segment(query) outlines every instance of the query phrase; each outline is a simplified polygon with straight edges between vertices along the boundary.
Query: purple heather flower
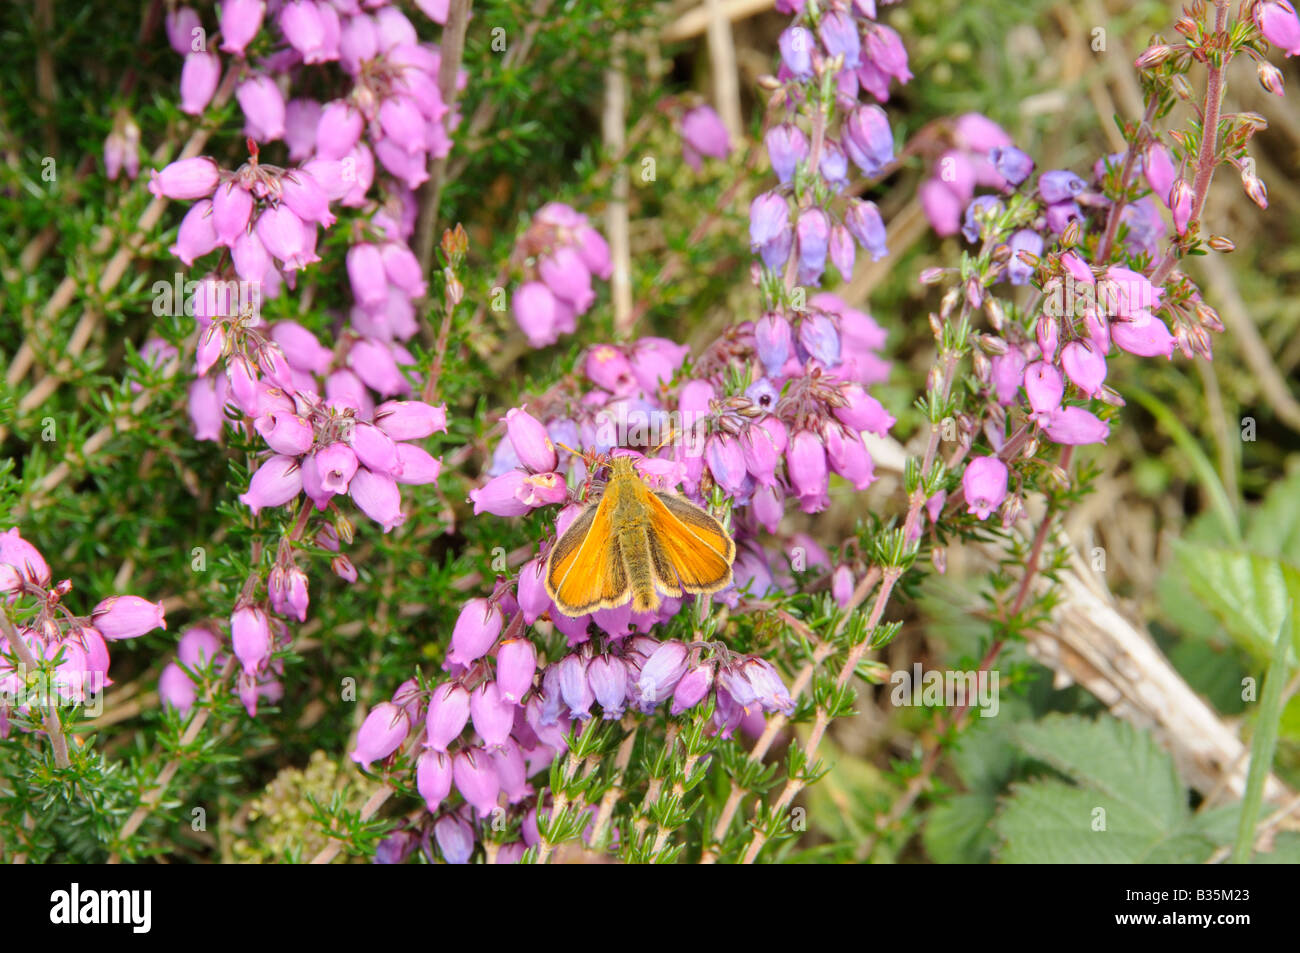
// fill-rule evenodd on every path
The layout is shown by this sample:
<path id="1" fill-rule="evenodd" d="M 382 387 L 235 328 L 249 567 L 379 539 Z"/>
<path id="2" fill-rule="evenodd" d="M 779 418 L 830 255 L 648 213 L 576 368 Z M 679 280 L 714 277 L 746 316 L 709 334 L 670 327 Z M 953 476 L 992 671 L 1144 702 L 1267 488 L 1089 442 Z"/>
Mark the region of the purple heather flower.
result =
<path id="1" fill-rule="evenodd" d="M 221 242 L 214 228 L 213 203 L 205 198 L 191 206 L 179 225 L 176 243 L 169 248 L 169 252 L 177 257 L 187 266 L 191 266 L 196 259 L 214 250 Z"/>
<path id="2" fill-rule="evenodd" d="M 296 458 L 277 454 L 264 462 L 252 476 L 248 490 L 239 496 L 239 500 L 251 509 L 255 516 L 263 508 L 281 506 L 295 499 L 303 488 L 302 471 Z"/>
<path id="3" fill-rule="evenodd" d="M 1049 205 L 1045 209 L 1045 220 L 1048 227 L 1053 233 L 1059 236 L 1074 222 L 1082 222 L 1083 218 L 1082 211 L 1077 202 L 1071 201 L 1065 201 Z"/>
<path id="4" fill-rule="evenodd" d="M 157 628 L 166 628 L 163 606 L 135 596 L 115 596 L 101 601 L 92 612 L 93 625 L 106 640 L 119 640 L 137 637 Z"/>
<path id="5" fill-rule="evenodd" d="M 1095 396 L 1100 390 L 1107 373 L 1107 364 L 1104 356 L 1089 343 L 1082 341 L 1072 341 L 1063 348 L 1061 355 L 1061 363 L 1066 375 L 1086 395 Z"/>
<path id="6" fill-rule="evenodd" d="M 405 485 L 424 485 L 436 482 L 440 475 L 442 466 L 441 458 L 434 458 L 424 450 L 412 444 L 400 443 L 396 445 L 397 461 L 397 469 L 392 475 L 397 483 Z"/>
<path id="7" fill-rule="evenodd" d="M 840 336 L 833 320 L 825 313 L 818 311 L 806 315 L 800 323 L 798 334 L 798 343 L 803 352 L 827 366 L 835 365 L 840 361 L 841 347 Z"/>
<path id="8" fill-rule="evenodd" d="M 1038 181 L 1038 190 L 1043 202 L 1049 205 L 1072 200 L 1085 191 L 1087 186 L 1084 180 L 1070 170 L 1051 170 L 1041 174 Z"/>
<path id="9" fill-rule="evenodd" d="M 1267 42 L 1285 51 L 1287 56 L 1300 55 L 1300 18 L 1292 4 L 1286 0 L 1267 0 L 1255 8 L 1254 15 L 1256 23 Z"/>
<path id="10" fill-rule="evenodd" d="M 1023 262 L 1017 252 L 1025 251 L 1037 257 L 1042 255 L 1044 245 L 1042 237 L 1036 232 L 1029 229 L 1020 229 L 1013 234 L 1007 243 L 1012 253 L 1007 265 L 1007 278 L 1012 285 L 1024 285 L 1029 283 L 1034 271 L 1033 267 Z"/>
<path id="11" fill-rule="evenodd" d="M 660 643 L 642 665 L 634 683 L 629 685 L 629 695 L 643 713 L 649 713 L 661 702 L 671 696 L 686 672 L 687 648 L 682 642 L 674 640 Z"/>
<path id="12" fill-rule="evenodd" d="M 181 6 L 165 13 L 165 29 L 169 43 L 174 51 L 183 56 L 193 51 L 195 38 L 203 36 L 202 24 L 198 14 L 192 7 Z"/>
<path id="13" fill-rule="evenodd" d="M 256 418 L 254 426 L 271 448 L 278 454 L 289 456 L 299 456 L 307 452 L 311 447 L 314 437 L 313 429 L 306 419 L 293 413 L 273 410 L 267 414 Z"/>
<path id="14" fill-rule="evenodd" d="M 1110 336 L 1116 346 L 1129 353 L 1145 357 L 1160 356 L 1171 357 L 1176 344 L 1176 339 L 1169 331 L 1163 320 L 1147 312 L 1138 312 L 1132 319 L 1113 321 L 1110 325 Z"/>
<path id="15" fill-rule="evenodd" d="M 419 401 L 388 401 L 375 407 L 374 423 L 395 441 L 422 439 L 436 432 L 447 432 L 445 405 L 435 406 Z"/>
<path id="16" fill-rule="evenodd" d="M 503 620 L 499 610 L 488 603 L 486 599 L 477 598 L 468 601 L 462 609 L 454 626 L 450 651 L 447 656 L 449 663 L 467 666 L 488 653 L 500 634 Z"/>
<path id="17" fill-rule="evenodd" d="M 792 486 L 799 499 L 803 512 L 813 513 L 821 511 L 828 501 L 828 473 L 825 449 L 817 435 L 808 430 L 797 430 L 791 438 L 787 460 L 787 468 Z"/>
<path id="18" fill-rule="evenodd" d="M 887 115 L 879 105 L 858 106 L 850 115 L 843 126 L 843 148 L 853 162 L 869 176 L 876 176 L 894 157 L 894 142 Z"/>
<path id="19" fill-rule="evenodd" d="M 819 208 L 811 207 L 801 212 L 799 216 L 796 231 L 798 238 L 799 258 L 798 281 L 803 284 L 818 284 L 825 265 L 830 234 L 830 224 L 826 213 Z"/>
<path id="20" fill-rule="evenodd" d="M 1037 361 L 1028 365 L 1025 371 L 1025 387 L 1035 419 L 1043 419 L 1060 407 L 1064 392 L 1064 382 L 1060 371 L 1053 365 L 1044 361 Z"/>
<path id="21" fill-rule="evenodd" d="M 788 254 L 792 236 L 788 203 L 778 192 L 770 191 L 761 194 L 754 199 L 750 208 L 750 234 L 752 250 L 760 252 L 766 265 L 772 269 L 780 268 Z"/>
<path id="22" fill-rule="evenodd" d="M 417 791 L 424 800 L 429 811 L 435 812 L 444 800 L 449 796 L 453 782 L 452 758 L 443 750 L 425 749 L 417 760 L 416 775 Z"/>
<path id="23" fill-rule="evenodd" d="M 177 658 L 181 664 L 190 669 L 203 669 L 211 666 L 220 654 L 221 642 L 217 635 L 207 628 L 193 627 L 183 633 L 177 647 Z"/>
<path id="24" fill-rule="evenodd" d="M 1164 203 L 1169 204 L 1172 185 L 1178 175 L 1169 150 L 1158 141 L 1153 140 L 1148 146 L 1143 158 L 1142 166 L 1145 177 L 1154 194 Z"/>
<path id="25" fill-rule="evenodd" d="M 701 155 L 725 160 L 730 154 L 732 149 L 729 135 L 721 119 L 715 110 L 705 104 L 686 111 L 681 120 L 681 133 L 683 138 L 685 159 L 692 168 L 698 170 L 701 165 Z"/>
<path id="26" fill-rule="evenodd" d="M 953 129 L 954 138 L 961 147 L 972 153 L 980 155 L 988 155 L 995 147 L 1005 147 L 1013 145 L 1011 138 L 998 124 L 978 113 L 966 113 L 956 119 Z"/>
<path id="27" fill-rule="evenodd" d="M 163 705 L 179 712 L 182 717 L 188 714 L 197 699 L 197 691 L 193 681 L 177 663 L 170 663 L 163 669 L 158 682 L 158 696 Z"/>
<path id="28" fill-rule="evenodd" d="M 876 398 L 872 397 L 859 384 L 848 384 L 841 389 L 847 404 L 833 408 L 833 415 L 843 423 L 858 431 L 865 431 L 884 437 L 896 421 Z"/>
<path id="29" fill-rule="evenodd" d="M 840 274 L 843 281 L 847 282 L 852 278 L 856 254 L 856 249 L 853 238 L 847 227 L 841 224 L 837 224 L 831 229 L 829 251 L 830 259 Z"/>
<path id="30" fill-rule="evenodd" d="M 706 460 L 715 481 L 730 495 L 735 496 L 740 494 L 743 488 L 746 472 L 744 456 L 738 439 L 730 434 L 720 433 L 709 437 L 706 446 Z"/>
<path id="31" fill-rule="evenodd" d="M 853 198 L 848 204 L 845 214 L 845 225 L 857 241 L 872 257 L 873 261 L 878 260 L 888 254 L 886 243 L 886 230 L 878 209 L 874 203 Z"/>
<path id="32" fill-rule="evenodd" d="M 677 344 L 665 338 L 653 337 L 646 337 L 638 340 L 633 346 L 629 361 L 631 370 L 638 384 L 647 392 L 653 393 L 662 385 L 668 384 L 682 364 L 689 351 L 689 347 Z"/>
<path id="33" fill-rule="evenodd" d="M 999 146 L 990 150 L 989 157 L 995 170 L 1012 186 L 1017 186 L 1026 180 L 1033 171 L 1035 164 L 1032 158 L 1028 154 L 1013 146 Z"/>
<path id="34" fill-rule="evenodd" d="M 1095 443 L 1104 443 L 1109 434 L 1109 425 L 1084 408 L 1078 407 L 1065 407 L 1059 409 L 1052 414 L 1044 429 L 1048 437 L 1057 443 L 1065 445 L 1083 445 Z"/>
<path id="35" fill-rule="evenodd" d="M 507 412 L 505 419 L 507 430 L 507 436 L 515 450 L 517 457 L 526 468 L 535 473 L 541 473 L 555 470 L 558 460 L 555 448 L 544 426 L 522 408 L 514 408 Z"/>
<path id="36" fill-rule="evenodd" d="M 434 827 L 434 835 L 444 859 L 448 865 L 463 865 L 468 864 L 475 846 L 473 830 L 466 822 L 453 814 L 447 814 L 438 820 Z"/>
<path id="37" fill-rule="evenodd" d="M 968 242 L 975 243 L 980 241 L 986 226 L 981 223 L 1001 215 L 1004 209 L 1002 202 L 994 196 L 988 195 L 981 195 L 974 198 L 965 210 L 962 233 Z"/>
<path id="38" fill-rule="evenodd" d="M 594 695 L 587 678 L 587 662 L 578 654 L 568 654 L 558 664 L 557 686 L 564 703 L 568 708 L 570 717 L 584 720 L 591 717 L 589 709 L 594 700 Z"/>
<path id="39" fill-rule="evenodd" d="M 669 714 L 674 717 L 701 703 L 713 685 L 716 664 L 711 659 L 691 666 L 678 683 L 673 693 Z"/>
<path id="40" fill-rule="evenodd" d="M 962 214 L 962 204 L 958 196 L 944 183 L 937 179 L 928 179 L 919 186 L 919 197 L 922 208 L 935 233 L 942 237 L 953 235 L 961 230 Z"/>
<path id="41" fill-rule="evenodd" d="M 448 682 L 437 686 L 432 693 L 426 718 L 426 746 L 434 751 L 445 752 L 452 741 L 459 737 L 469 720 L 470 714 L 470 696 L 467 690 L 458 683 Z"/>
<path id="42" fill-rule="evenodd" d="M 388 475 L 375 472 L 363 466 L 358 468 L 348 487 L 349 496 L 361 511 L 381 526 L 385 533 L 405 523 L 405 517 L 400 508 L 400 491 L 394 478 Z"/>
<path id="43" fill-rule="evenodd" d="M 222 39 L 221 51 L 230 53 L 243 54 L 248 44 L 257 34 L 260 29 L 265 9 L 264 0 L 223 0 L 220 16 L 220 27 Z"/>
<path id="44" fill-rule="evenodd" d="M 221 71 L 220 61 L 216 54 L 208 52 L 190 52 L 185 57 L 180 80 L 181 111 L 191 115 L 200 115 L 206 109 L 214 94 L 220 79 Z"/>
<path id="45" fill-rule="evenodd" d="M 260 142 L 274 141 L 283 137 L 285 130 L 285 101 L 277 85 L 270 77 L 260 74 L 254 74 L 237 86 L 235 95 L 245 116 L 244 134 Z"/>
<path id="46" fill-rule="evenodd" d="M 763 140 L 773 169 L 782 185 L 789 184 L 793 179 L 798 164 L 807 159 L 809 148 L 808 142 L 802 131 L 793 123 L 785 123 L 771 127 Z"/>
<path id="47" fill-rule="evenodd" d="M 832 597 L 841 608 L 846 608 L 851 600 L 855 585 L 853 573 L 848 565 L 839 565 L 832 574 L 831 591 Z"/>
<path id="48" fill-rule="evenodd" d="M 501 475 L 493 478 L 482 487 L 469 491 L 469 498 L 474 504 L 474 511 L 476 515 L 486 512 L 499 516 L 516 516 L 523 515 L 534 508 L 523 500 L 524 485 L 527 475 L 519 470 L 511 470 Z"/>
<path id="49" fill-rule="evenodd" d="M 219 243 L 230 246 L 239 235 L 247 229 L 255 203 L 253 196 L 250 192 L 232 181 L 217 187 L 212 199 L 212 225 Z"/>
<path id="50" fill-rule="evenodd" d="M 847 155 L 834 140 L 828 139 L 824 144 L 821 158 L 819 164 L 819 171 L 822 177 L 835 193 L 840 193 L 848 184 L 849 171 Z"/>
<path id="51" fill-rule="evenodd" d="M 1192 190 L 1185 180 L 1179 179 L 1172 187 L 1168 198 L 1168 202 L 1172 215 L 1176 232 L 1180 235 L 1185 234 L 1191 217 L 1193 196 Z"/>
<path id="52" fill-rule="evenodd" d="M 348 156 L 358 144 L 364 125 L 363 117 L 357 109 L 343 100 L 335 100 L 324 105 L 317 126 L 315 139 L 317 157 L 323 159 L 343 159 Z"/>
<path id="53" fill-rule="evenodd" d="M 755 346 L 758 356 L 768 373 L 777 375 L 788 360 L 793 350 L 792 333 L 789 322 L 779 313 L 771 312 L 765 314 L 755 322 L 754 331 Z"/>
<path id="54" fill-rule="evenodd" d="M 483 741 L 484 746 L 490 749 L 501 746 L 509 736 L 514 722 L 515 706 L 513 702 L 502 698 L 499 686 L 494 682 L 484 682 L 477 687 L 471 695 L 470 704 L 470 715 L 475 730 Z"/>
<path id="55" fill-rule="evenodd" d="M 602 719 L 609 720 L 618 719 L 623 713 L 627 694 L 628 668 L 622 659 L 606 655 L 598 655 L 587 664 L 586 678 L 596 702 L 602 706 Z"/>
<path id="56" fill-rule="evenodd" d="M 783 64 L 793 76 L 799 79 L 806 79 L 812 77 L 812 55 L 816 40 L 812 33 L 802 26 L 791 26 L 781 33 L 778 44 Z"/>
<path id="57" fill-rule="evenodd" d="M 204 198 L 212 194 L 219 181 L 219 170 L 214 160 L 207 157 L 195 157 L 174 162 L 160 170 L 151 171 L 149 189 L 155 197 L 179 200 L 188 200 Z"/>
<path id="58" fill-rule="evenodd" d="M 860 57 L 861 41 L 856 24 L 851 16 L 837 10 L 832 10 L 823 15 L 818 27 L 818 33 L 829 57 L 833 58 L 840 55 L 844 56 L 844 67 L 854 71 L 859 67 Z"/>
<path id="59" fill-rule="evenodd" d="M 249 675 L 255 674 L 269 658 L 272 650 L 272 640 L 268 618 L 263 610 L 255 606 L 243 606 L 235 610 L 230 617 L 230 623 L 233 651 L 236 658 L 241 662 L 244 672 Z"/>
<path id="60" fill-rule="evenodd" d="M 963 489 L 968 506 L 968 513 L 976 515 L 981 521 L 986 519 L 992 511 L 1002 504 L 1007 495 L 1009 471 L 1005 463 L 996 456 L 985 456 L 973 459 L 967 466 L 962 479 Z"/>
<path id="61" fill-rule="evenodd" d="M 367 770 L 373 761 L 385 759 L 400 747 L 409 730 L 409 719 L 405 712 L 390 702 L 381 702 L 370 711 L 358 732 L 356 747 L 351 754 L 352 759 Z"/>
<path id="62" fill-rule="evenodd" d="M 468 748 L 457 753 L 453 758 L 453 775 L 456 788 L 481 817 L 488 815 L 498 806 L 500 783 L 493 761 L 488 752 L 481 748 Z"/>
<path id="63" fill-rule="evenodd" d="M 845 434 L 839 427 L 828 427 L 826 435 L 826 454 L 832 470 L 847 480 L 858 490 L 866 489 L 874 480 L 874 464 L 858 433 Z"/>
<path id="64" fill-rule="evenodd" d="M 536 649 L 529 639 L 520 638 L 503 641 L 497 653 L 497 683 L 502 699 L 508 702 L 519 704 L 524 695 L 531 689 L 537 665 Z M 521 572 L 520 590 L 523 590 L 523 574 L 529 570 L 527 565 Z M 521 591 L 519 599 L 522 610 L 524 599 Z M 541 560 L 535 560 L 541 568 Z"/>
<path id="65" fill-rule="evenodd" d="M 544 347 L 558 340 L 556 321 L 558 308 L 556 298 L 546 284 L 538 281 L 525 282 L 514 294 L 511 305 L 517 322 L 533 347 Z"/>

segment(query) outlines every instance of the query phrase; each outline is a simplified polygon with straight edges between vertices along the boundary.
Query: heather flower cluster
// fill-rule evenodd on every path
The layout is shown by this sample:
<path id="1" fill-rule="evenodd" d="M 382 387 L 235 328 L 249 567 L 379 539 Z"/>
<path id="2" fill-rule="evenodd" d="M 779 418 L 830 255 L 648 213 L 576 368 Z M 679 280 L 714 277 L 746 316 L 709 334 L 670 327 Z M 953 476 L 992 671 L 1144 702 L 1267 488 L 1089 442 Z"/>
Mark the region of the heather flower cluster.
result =
<path id="1" fill-rule="evenodd" d="M 352 523 L 337 504 L 346 498 L 387 533 L 405 522 L 400 487 L 434 483 L 442 466 L 419 442 L 446 429 L 446 408 L 413 398 L 420 379 L 405 343 L 418 331 L 417 307 L 428 291 L 421 266 L 410 246 L 418 210 L 414 190 L 426 181 L 430 160 L 446 156 L 460 115 L 444 101 L 438 82 L 441 61 L 438 46 L 420 41 L 405 13 L 387 2 L 333 3 L 298 0 L 269 4 L 237 0 L 221 4 L 219 31 L 211 47 L 199 13 L 185 5 L 168 12 L 167 29 L 173 48 L 183 56 L 181 111 L 199 116 L 216 101 L 223 67 L 244 121 L 250 159 L 232 171 L 208 157 L 184 158 L 150 174 L 150 190 L 156 197 L 192 202 L 171 250 L 187 267 L 216 256 L 206 275 L 183 286 L 198 334 L 189 406 L 197 438 L 216 441 L 231 427 L 259 436 L 264 444 L 240 500 L 254 514 L 306 500 L 294 529 L 282 539 L 266 578 L 252 578 L 229 618 L 230 648 L 222 650 L 216 625 L 189 629 L 159 688 L 166 703 L 185 713 L 193 704 L 201 659 L 238 662 L 238 693 L 252 716 L 260 699 L 278 700 L 283 663 L 275 655 L 291 641 L 284 619 L 306 620 L 310 581 L 300 561 L 304 535 L 327 555 L 335 575 L 355 583 L 358 570 L 339 548 L 352 540 Z M 260 309 L 318 262 L 320 229 L 345 228 L 350 244 L 343 262 L 355 302 L 329 341 L 293 319 L 264 324 Z M 130 126 L 124 117 L 106 145 L 106 165 L 129 165 Z M 339 97 L 325 102 L 292 94 L 294 89 L 340 88 Z M 291 167 L 261 161 L 267 146 L 281 141 Z M 419 5 L 435 22 L 446 22 L 447 4 L 432 0 Z M 334 516 L 311 534 L 305 534 L 310 510 Z M 446 246 L 449 261 L 463 254 L 463 240 Z M 156 349 L 141 357 L 156 365 L 165 355 Z"/>
<path id="2" fill-rule="evenodd" d="M 163 605 L 135 596 L 111 596 L 100 601 L 88 616 L 79 616 L 67 609 L 66 598 L 74 587 L 67 578 L 54 585 L 49 564 L 38 550 L 13 527 L 0 533 L 0 596 L 4 601 L 3 628 L 0 632 L 0 739 L 7 738 L 15 725 L 21 730 L 38 730 L 36 712 L 56 706 L 85 704 L 91 696 L 100 695 L 112 681 L 107 674 L 110 666 L 109 643 L 136 638 L 158 628 L 166 628 Z M 50 673 L 44 690 L 39 688 L 38 671 Z M 9 620 L 12 612 L 21 620 L 15 627 Z"/>
<path id="3" fill-rule="evenodd" d="M 874 203 L 845 195 L 853 167 L 870 179 L 880 178 L 895 160 L 895 142 L 888 118 L 880 103 L 888 101 L 893 81 L 903 85 L 911 79 L 907 54 L 896 31 L 875 21 L 875 4 L 837 1 L 826 4 L 778 3 L 778 9 L 796 16 L 780 38 L 781 66 L 768 85 L 775 90 L 769 107 L 781 121 L 770 124 L 763 139 L 779 186 L 756 197 L 750 208 L 750 242 L 767 269 L 778 272 L 788 267 L 795 270 L 791 280 L 803 286 L 819 286 L 829 260 L 847 282 L 852 275 L 858 245 L 877 260 L 887 254 L 884 224 Z M 860 102 L 864 92 L 877 102 Z"/>
<path id="4" fill-rule="evenodd" d="M 576 319 L 589 310 L 597 298 L 592 283 L 593 277 L 608 281 L 612 273 L 610 250 L 603 236 L 588 223 L 588 218 L 564 203 L 550 202 L 538 210 L 513 250 L 512 261 L 522 273 L 522 282 L 513 293 L 511 304 L 516 322 L 534 349 L 555 344 L 562 334 L 572 334 L 576 329 Z"/>

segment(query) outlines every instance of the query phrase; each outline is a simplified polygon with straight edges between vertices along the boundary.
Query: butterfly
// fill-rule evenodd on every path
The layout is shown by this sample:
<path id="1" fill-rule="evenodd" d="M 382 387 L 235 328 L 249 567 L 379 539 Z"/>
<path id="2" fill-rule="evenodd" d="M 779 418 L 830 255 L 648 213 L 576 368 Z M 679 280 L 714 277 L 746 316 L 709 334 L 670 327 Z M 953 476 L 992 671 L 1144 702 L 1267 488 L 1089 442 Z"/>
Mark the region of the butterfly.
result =
<path id="1" fill-rule="evenodd" d="M 647 486 L 628 457 L 620 456 L 611 460 L 612 473 L 598 502 L 587 507 L 558 539 L 548 555 L 544 578 L 546 590 L 562 614 L 576 617 L 598 609 L 618 608 L 631 600 L 634 612 L 656 611 L 664 596 L 681 597 L 683 593 L 712 594 L 731 584 L 736 545 L 722 524 L 704 510 L 675 493 L 657 492 Z"/>

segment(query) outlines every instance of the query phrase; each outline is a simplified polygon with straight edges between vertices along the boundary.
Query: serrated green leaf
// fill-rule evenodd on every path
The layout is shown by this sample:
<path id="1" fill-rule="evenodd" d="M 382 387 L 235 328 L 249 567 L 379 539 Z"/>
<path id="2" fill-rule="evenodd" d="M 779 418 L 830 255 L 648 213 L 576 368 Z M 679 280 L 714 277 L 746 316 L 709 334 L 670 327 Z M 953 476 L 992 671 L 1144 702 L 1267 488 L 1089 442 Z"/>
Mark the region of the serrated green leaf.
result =
<path id="1" fill-rule="evenodd" d="M 995 815 L 997 806 L 996 797 L 987 793 L 973 793 L 954 796 L 932 808 L 927 815 L 922 834 L 922 840 L 927 853 L 937 863 L 977 864 L 989 862 L 992 849 L 996 843 L 996 836 L 990 823 Z"/>
<path id="2" fill-rule="evenodd" d="M 1285 613 L 1288 596 L 1300 605 L 1300 571 L 1274 558 L 1218 547 L 1178 542 L 1175 546 L 1176 558 L 1194 596 L 1222 625 L 1235 642 L 1261 661 L 1269 659 L 1276 633 Z M 1300 646 L 1300 625 L 1293 617 L 1291 624 L 1293 646 Z"/>
<path id="3" fill-rule="evenodd" d="M 1186 822 L 1188 812 L 1186 794 L 1169 755 L 1158 747 L 1148 735 L 1140 733 L 1129 724 L 1116 718 L 1104 717 L 1094 721 L 1072 716 L 1052 715 L 1040 721 L 1016 726 L 1014 735 L 1029 754 L 1059 770 L 1081 787 L 1105 796 L 1126 809 L 1124 813 L 1144 818 L 1148 829 L 1169 833 Z"/>

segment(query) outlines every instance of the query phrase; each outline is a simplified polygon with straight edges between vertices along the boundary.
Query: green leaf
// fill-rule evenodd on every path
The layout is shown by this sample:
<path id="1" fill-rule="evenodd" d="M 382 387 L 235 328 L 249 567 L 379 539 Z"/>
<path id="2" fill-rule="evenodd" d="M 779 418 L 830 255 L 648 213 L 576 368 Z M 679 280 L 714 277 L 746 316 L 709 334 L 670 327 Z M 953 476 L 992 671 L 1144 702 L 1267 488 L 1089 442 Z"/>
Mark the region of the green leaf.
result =
<path id="1" fill-rule="evenodd" d="M 997 804 L 994 795 L 982 792 L 956 795 L 937 805 L 928 812 L 921 838 L 927 853 L 937 864 L 976 864 L 989 862 L 997 838 L 990 824 L 996 812 Z"/>
<path id="2" fill-rule="evenodd" d="M 1073 716 L 1053 715 L 1035 723 L 1027 723 L 1017 727 L 1016 734 L 1023 748 L 1034 757 L 1052 766 L 1079 785 L 1097 792 L 1125 807 L 1125 814 L 1144 817 L 1148 827 L 1168 831 L 1183 823 L 1188 815 L 1186 794 L 1168 754 L 1159 748 L 1149 736 L 1139 732 L 1129 723 L 1106 716 L 1093 721 Z"/>
<path id="3" fill-rule="evenodd" d="M 1252 855 L 1256 824 L 1262 801 L 1264 785 L 1271 769 L 1276 746 L 1284 683 L 1287 679 L 1288 629 L 1293 609 L 1292 603 L 1288 602 L 1274 638 L 1274 651 L 1265 677 L 1259 708 L 1237 838 L 1232 857 L 1233 863 L 1248 863 Z"/>
<path id="4" fill-rule="evenodd" d="M 1188 863 L 1206 860 L 1215 846 L 1208 838 L 1188 829 L 1166 830 L 1151 825 L 1149 813 L 1136 806 L 1084 787 L 1075 787 L 1059 780 L 1013 785 L 1013 793 L 996 823 L 997 831 L 1004 842 L 997 856 L 1003 863 Z"/>
<path id="5" fill-rule="evenodd" d="M 1276 559 L 1213 546 L 1176 542 L 1175 547 L 1176 559 L 1195 597 L 1223 626 L 1233 640 L 1261 661 L 1269 659 L 1273 646 L 1273 637 L 1281 624 L 1289 598 L 1300 603 L 1300 571 Z M 1291 621 L 1291 645 L 1300 646 L 1300 627 L 1294 617 Z"/>

